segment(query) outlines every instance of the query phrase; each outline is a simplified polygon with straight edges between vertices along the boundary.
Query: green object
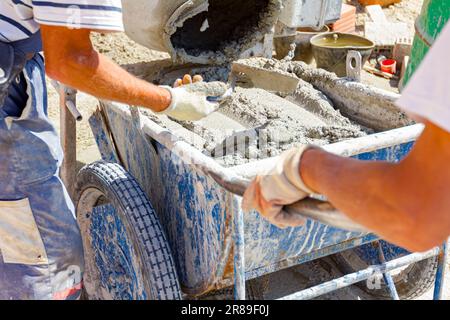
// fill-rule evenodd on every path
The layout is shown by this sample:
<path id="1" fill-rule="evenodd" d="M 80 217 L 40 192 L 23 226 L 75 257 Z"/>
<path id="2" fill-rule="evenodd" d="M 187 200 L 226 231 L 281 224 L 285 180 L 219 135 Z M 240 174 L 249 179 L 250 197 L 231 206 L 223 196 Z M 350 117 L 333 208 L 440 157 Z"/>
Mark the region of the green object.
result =
<path id="1" fill-rule="evenodd" d="M 421 14 L 417 20 L 415 25 L 416 33 L 412 49 L 410 61 L 403 82 L 403 87 L 408 83 L 415 71 L 417 69 L 438 36 L 443 29 L 450 17 L 450 0 L 425 0 L 423 5 Z"/>

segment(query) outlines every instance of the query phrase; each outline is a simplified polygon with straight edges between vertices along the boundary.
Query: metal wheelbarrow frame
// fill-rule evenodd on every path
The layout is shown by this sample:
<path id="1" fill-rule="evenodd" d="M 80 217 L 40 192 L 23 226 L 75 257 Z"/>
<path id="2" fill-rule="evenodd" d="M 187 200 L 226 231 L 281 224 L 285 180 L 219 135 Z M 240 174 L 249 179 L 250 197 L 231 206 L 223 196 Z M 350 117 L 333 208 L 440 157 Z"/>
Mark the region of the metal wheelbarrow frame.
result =
<path id="1" fill-rule="evenodd" d="M 225 168 L 187 143 L 177 138 L 169 132 L 144 116 L 136 109 L 110 102 L 101 102 L 103 111 L 95 115 L 90 122 L 104 160 L 120 163 L 129 171 L 133 161 L 128 153 L 125 157 L 122 149 L 127 136 L 118 136 L 109 132 L 114 121 L 120 118 L 130 121 L 134 130 L 140 131 L 147 136 L 147 146 L 159 151 L 166 149 L 176 158 L 187 162 L 208 179 L 222 188 L 227 195 L 231 196 L 232 213 L 228 240 L 224 247 L 227 252 L 218 263 L 217 273 L 219 274 L 232 265 L 232 269 L 228 276 L 220 279 L 214 284 L 209 283 L 203 288 L 193 290 L 194 295 L 202 291 L 234 284 L 236 299 L 245 299 L 245 279 L 253 278 L 282 269 L 378 240 L 375 235 L 349 233 L 345 240 L 330 246 L 323 247 L 318 250 L 311 250 L 296 256 L 285 257 L 280 261 L 250 270 L 246 270 L 244 216 L 240 209 L 240 197 L 232 194 L 241 195 L 248 179 L 262 169 L 274 165 L 276 158 L 267 159 L 248 165 L 232 168 Z M 379 160 L 398 161 L 406 155 L 424 128 L 421 124 L 388 131 L 361 138 L 341 142 L 325 146 L 325 149 L 336 154 L 353 157 L 364 160 Z M 444 276 L 446 245 L 441 248 L 437 248 L 425 253 L 414 253 L 401 258 L 386 262 L 381 251 L 380 256 L 380 264 L 369 268 L 288 296 L 283 299 L 310 299 L 369 278 L 375 274 L 382 273 L 393 298 L 399 299 L 389 272 L 394 269 L 438 255 L 439 261 L 435 286 L 434 299 L 442 298 L 442 285 Z M 334 224 L 344 221 L 343 228 L 347 225 L 349 229 L 361 231 L 358 226 L 342 219 L 340 214 L 331 218 L 321 215 L 321 210 L 316 210 L 317 206 L 313 204 L 311 211 L 306 210 L 306 215 L 323 222 Z M 62 118 L 65 122 L 62 137 L 66 153 L 73 154 L 73 149 L 69 153 L 67 139 L 74 136 L 74 121 L 66 121 L 74 112 L 63 107 Z M 75 96 L 65 96 L 61 100 L 62 106 L 75 105 Z M 70 156 L 65 163 L 66 170 L 62 171 L 64 180 L 70 180 L 70 160 Z M 316 228 L 325 227 L 320 223 L 316 223 Z M 327 207 L 326 212 L 333 212 L 332 208 Z M 232 255 L 232 261 L 228 258 Z"/>

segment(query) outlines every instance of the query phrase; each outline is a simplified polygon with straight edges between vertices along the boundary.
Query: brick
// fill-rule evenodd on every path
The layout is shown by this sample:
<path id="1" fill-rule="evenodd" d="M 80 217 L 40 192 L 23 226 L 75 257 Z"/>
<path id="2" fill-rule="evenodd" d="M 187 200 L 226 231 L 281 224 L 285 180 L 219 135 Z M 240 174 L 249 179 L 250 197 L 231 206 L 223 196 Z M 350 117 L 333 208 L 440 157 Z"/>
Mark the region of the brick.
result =
<path id="1" fill-rule="evenodd" d="M 354 24 L 354 21 L 350 19 L 346 19 L 346 20 L 339 21 L 339 23 L 336 23 L 332 25 L 332 29 L 334 29 L 332 30 L 340 28 L 342 26 L 348 26 L 350 24 Z"/>
<path id="2" fill-rule="evenodd" d="M 404 57 L 409 56 L 411 55 L 412 45 L 412 41 L 403 40 L 399 40 L 395 45 L 393 51 L 393 59 L 397 61 L 399 65 L 401 65 L 404 59 Z"/>
<path id="3" fill-rule="evenodd" d="M 371 22 L 367 21 L 365 25 L 365 36 L 376 44 L 376 46 L 394 46 L 397 42 L 400 39 L 409 37 L 409 32 L 408 27 L 406 23 L 381 23 Z"/>
<path id="4" fill-rule="evenodd" d="M 372 20 L 373 21 L 377 23 L 384 23 L 388 22 L 388 21 L 380 5 L 369 5 L 371 6 L 366 6 L 365 9 L 369 16 Z"/>
<path id="5" fill-rule="evenodd" d="M 331 29 L 334 31 L 345 32 L 347 32 L 343 30 L 353 29 L 347 27 L 349 23 L 350 24 L 356 25 L 356 7 L 351 5 L 343 4 L 341 14 L 341 18 L 331 25 Z M 342 26 L 346 26 L 343 29 Z"/>
<path id="6" fill-rule="evenodd" d="M 341 12 L 341 19 L 351 16 L 356 15 L 356 7 L 351 5 L 345 4 L 343 4 Z"/>
<path id="7" fill-rule="evenodd" d="M 340 25 L 332 29 L 333 31 L 347 33 L 351 33 L 356 31 L 356 27 L 354 23 L 351 21 L 348 22 Z"/>

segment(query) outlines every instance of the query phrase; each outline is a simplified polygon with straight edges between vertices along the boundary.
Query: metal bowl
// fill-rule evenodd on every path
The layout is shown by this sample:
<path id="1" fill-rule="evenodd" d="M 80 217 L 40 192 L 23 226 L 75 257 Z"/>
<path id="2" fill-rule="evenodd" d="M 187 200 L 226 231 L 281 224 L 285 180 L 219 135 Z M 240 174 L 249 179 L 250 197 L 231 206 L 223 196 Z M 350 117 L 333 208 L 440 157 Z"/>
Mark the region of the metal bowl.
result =
<path id="1" fill-rule="evenodd" d="M 309 64 L 313 61 L 313 55 L 310 40 L 313 37 L 320 34 L 330 32 L 330 28 L 328 26 L 324 26 L 321 30 L 315 30 L 311 28 L 299 28 L 295 35 L 282 37 L 276 37 L 274 40 L 274 44 L 278 59 L 281 59 L 287 56 L 290 50 L 290 45 L 295 42 L 296 48 L 295 52 L 294 61 L 303 61 Z"/>
<path id="2" fill-rule="evenodd" d="M 348 52 L 352 50 L 358 51 L 362 57 L 362 65 L 366 62 L 370 56 L 375 46 L 374 42 L 364 37 L 346 33 L 333 32 L 329 33 L 320 34 L 311 38 L 310 41 L 312 48 L 313 55 L 316 61 L 317 67 L 336 73 L 340 77 L 346 77 L 346 60 Z"/>

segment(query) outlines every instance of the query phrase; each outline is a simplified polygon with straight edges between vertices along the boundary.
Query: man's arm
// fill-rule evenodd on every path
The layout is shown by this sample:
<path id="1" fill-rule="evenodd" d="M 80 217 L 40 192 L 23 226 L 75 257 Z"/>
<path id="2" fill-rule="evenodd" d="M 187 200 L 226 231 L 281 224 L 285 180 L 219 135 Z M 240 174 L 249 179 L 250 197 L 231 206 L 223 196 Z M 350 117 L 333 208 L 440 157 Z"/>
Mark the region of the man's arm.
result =
<path id="1" fill-rule="evenodd" d="M 409 156 L 398 164 L 379 162 L 367 162 L 339 157 L 316 149 L 307 150 L 302 157 L 300 173 L 305 183 L 313 190 L 328 197 L 331 203 L 355 221 L 369 228 L 385 239 L 413 251 L 424 251 L 444 242 L 450 233 L 450 133 L 428 122 L 422 135 L 418 140 Z"/>
<path id="2" fill-rule="evenodd" d="M 397 164 L 382 162 L 365 162 L 340 157 L 309 147 L 295 148 L 283 154 L 275 167 L 267 173 L 254 179 L 246 191 L 242 205 L 244 210 L 256 209 L 268 220 L 278 226 L 299 226 L 302 222 L 294 221 L 281 210 L 282 207 L 304 199 L 309 192 L 323 194 L 341 211 L 357 222 L 371 229 L 385 239 L 413 251 L 423 251 L 444 242 L 450 233 L 450 92 L 447 79 L 450 72 L 450 63 L 441 63 L 450 55 L 450 23 L 448 23 L 407 86 L 397 103 L 404 111 L 427 120 L 425 130 L 406 159 Z"/>
<path id="3" fill-rule="evenodd" d="M 72 87 L 102 99 L 121 102 L 133 105 L 146 107 L 158 112 L 165 110 L 171 104 L 171 95 L 169 91 L 136 78 L 109 59 L 95 51 L 90 40 L 90 30 L 84 29 L 71 29 L 64 27 L 60 27 L 41 25 L 41 29 L 46 63 L 46 72 L 52 78 Z"/>

